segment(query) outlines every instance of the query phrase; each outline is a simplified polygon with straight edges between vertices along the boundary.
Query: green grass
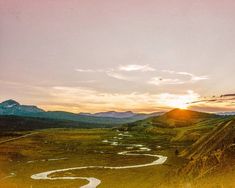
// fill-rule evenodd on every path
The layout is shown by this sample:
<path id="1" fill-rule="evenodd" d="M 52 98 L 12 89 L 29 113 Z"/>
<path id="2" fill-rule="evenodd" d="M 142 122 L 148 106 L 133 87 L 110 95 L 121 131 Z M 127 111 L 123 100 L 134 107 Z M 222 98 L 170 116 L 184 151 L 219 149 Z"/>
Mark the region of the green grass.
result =
<path id="1" fill-rule="evenodd" d="M 37 132 L 39 133 L 25 138 L 0 145 L 1 156 L 5 157 L 1 159 L 2 169 L 2 178 L 13 172 L 17 175 L 0 182 L 1 185 L 12 187 L 28 187 L 32 186 L 33 188 L 42 187 L 78 187 L 87 183 L 85 180 L 56 180 L 52 181 L 44 180 L 33 180 L 29 178 L 33 174 L 50 170 L 73 167 L 93 165 L 110 166 L 120 166 L 142 164 L 148 163 L 154 160 L 152 157 L 140 156 L 127 156 L 117 155 L 118 152 L 126 150 L 125 146 L 112 146 L 101 141 L 105 139 L 111 139 L 119 133 L 110 129 L 49 129 Z M 102 183 L 99 187 L 157 187 L 168 178 L 168 173 L 171 173 L 173 167 L 174 169 L 183 164 L 183 160 L 175 156 L 174 152 L 176 145 L 169 145 L 168 140 L 163 136 L 152 136 L 148 134 L 133 132 L 133 137 L 127 137 L 120 141 L 124 144 L 144 144 L 153 150 L 148 153 L 161 154 L 169 156 L 166 164 L 155 166 L 136 169 L 111 170 L 105 169 L 88 169 L 65 172 L 77 176 L 82 176 L 95 177 L 101 179 Z M 65 160 L 55 161 L 40 161 L 43 159 L 51 159 L 54 158 L 69 158 Z M 37 162 L 31 163 L 26 163 L 33 160 Z M 159 144 L 163 148 L 157 148 Z"/>

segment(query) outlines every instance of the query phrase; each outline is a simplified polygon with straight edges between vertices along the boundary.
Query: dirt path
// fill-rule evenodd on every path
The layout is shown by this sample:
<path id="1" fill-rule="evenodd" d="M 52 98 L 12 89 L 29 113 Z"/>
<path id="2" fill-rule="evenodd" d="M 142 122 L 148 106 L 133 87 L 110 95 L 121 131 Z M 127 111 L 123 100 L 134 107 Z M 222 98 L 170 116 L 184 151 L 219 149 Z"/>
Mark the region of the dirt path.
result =
<path id="1" fill-rule="evenodd" d="M 34 132 L 36 133 L 31 133 L 17 137 L 5 140 L 1 141 L 0 140 L 0 144 L 2 144 L 13 141 L 21 139 L 35 134 L 38 134 L 38 132 Z"/>

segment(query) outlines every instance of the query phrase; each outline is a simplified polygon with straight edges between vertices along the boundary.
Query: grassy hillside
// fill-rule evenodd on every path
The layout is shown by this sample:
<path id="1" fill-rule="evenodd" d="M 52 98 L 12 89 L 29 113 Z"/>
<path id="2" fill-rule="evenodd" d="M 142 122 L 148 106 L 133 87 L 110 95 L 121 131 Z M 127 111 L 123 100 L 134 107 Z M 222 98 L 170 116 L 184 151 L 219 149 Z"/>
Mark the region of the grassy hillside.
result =
<path id="1" fill-rule="evenodd" d="M 180 169 L 180 174 L 188 177 L 192 178 L 194 183 L 199 187 L 207 187 L 209 181 L 211 187 L 215 185 L 221 184 L 232 185 L 231 179 L 235 174 L 235 121 L 233 120 L 229 120 L 219 124 L 211 131 L 204 135 L 193 144 L 186 149 L 180 153 L 181 156 L 189 159 L 189 162 L 185 164 L 183 168 Z"/>
<path id="2" fill-rule="evenodd" d="M 144 132 L 151 134 L 156 134 L 169 135 L 169 139 L 172 141 L 187 142 L 192 142 L 192 143 L 198 139 L 204 134 L 211 130 L 221 122 L 223 122 L 227 119 L 231 119 L 233 117 L 228 117 L 220 116 L 212 114 L 198 112 L 186 110 L 175 109 L 161 116 L 155 117 L 150 118 L 132 123 L 124 124 L 119 130 L 124 130 Z"/>
<path id="3" fill-rule="evenodd" d="M 193 111 L 187 110 L 175 109 L 161 116 L 148 118 L 149 119 L 139 121 L 134 123 L 128 124 L 129 127 L 143 125 L 151 125 L 156 127 L 171 128 L 184 127 L 191 126 L 204 120 L 210 119 L 214 118 L 213 119 L 219 118 L 221 117 L 214 114 L 211 114 Z"/>
<path id="4" fill-rule="evenodd" d="M 219 116 L 212 114 L 176 109 L 159 117 L 155 117 L 129 124 L 123 125 L 119 130 L 124 130 L 133 131 L 139 133 L 146 133 L 150 135 L 154 135 L 169 140 L 169 145 L 174 146 L 178 145 L 175 153 L 178 157 L 186 160 L 184 166 L 178 169 L 176 173 L 172 175 L 176 181 L 169 181 L 170 187 L 175 187 L 185 185 L 192 187 L 218 187 L 218 185 L 225 185 L 229 186 L 234 185 L 235 181 L 231 181 L 231 177 L 235 175 L 235 116 Z"/>

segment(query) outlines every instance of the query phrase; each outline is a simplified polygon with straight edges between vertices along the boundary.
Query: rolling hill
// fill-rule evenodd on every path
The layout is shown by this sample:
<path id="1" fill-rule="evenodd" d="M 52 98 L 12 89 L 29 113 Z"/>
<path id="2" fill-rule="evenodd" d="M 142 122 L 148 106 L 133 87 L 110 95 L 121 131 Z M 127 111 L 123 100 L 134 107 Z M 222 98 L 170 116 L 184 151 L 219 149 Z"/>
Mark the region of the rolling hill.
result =
<path id="1" fill-rule="evenodd" d="M 221 116 L 213 114 L 199 112 L 195 111 L 178 109 L 174 109 L 160 116 L 147 118 L 148 119 L 141 120 L 133 123 L 129 123 L 123 126 L 125 127 L 132 128 L 130 127 L 142 126 L 149 127 L 147 126 L 166 128 L 173 128 L 186 127 L 194 125 L 202 121 L 210 119 L 214 119 L 221 118 Z"/>

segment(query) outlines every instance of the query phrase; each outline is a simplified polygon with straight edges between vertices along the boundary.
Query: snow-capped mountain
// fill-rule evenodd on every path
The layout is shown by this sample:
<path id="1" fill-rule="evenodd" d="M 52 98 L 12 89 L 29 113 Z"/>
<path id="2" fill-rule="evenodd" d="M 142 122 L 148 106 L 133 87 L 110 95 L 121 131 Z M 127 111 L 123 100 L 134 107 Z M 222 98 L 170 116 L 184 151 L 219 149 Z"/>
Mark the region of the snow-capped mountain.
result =
<path id="1" fill-rule="evenodd" d="M 0 115 L 19 115 L 30 114 L 35 113 L 44 112 L 43 110 L 35 106 L 26 105 L 22 105 L 15 101 L 11 99 L 6 101 L 5 101 L 1 103 L 0 104 Z"/>

